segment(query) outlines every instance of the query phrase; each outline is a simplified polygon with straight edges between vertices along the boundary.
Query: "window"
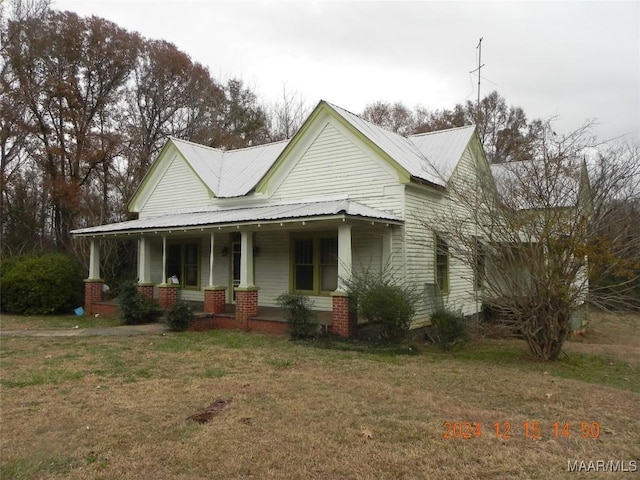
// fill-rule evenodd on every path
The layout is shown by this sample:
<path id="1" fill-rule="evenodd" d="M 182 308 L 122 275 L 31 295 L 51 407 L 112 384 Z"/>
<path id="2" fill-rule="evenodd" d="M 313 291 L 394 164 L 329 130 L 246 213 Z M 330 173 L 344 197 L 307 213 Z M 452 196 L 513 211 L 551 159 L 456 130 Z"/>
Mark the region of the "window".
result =
<path id="1" fill-rule="evenodd" d="M 168 277 L 177 276 L 181 288 L 199 288 L 200 269 L 199 260 L 200 259 L 199 244 L 194 242 L 187 242 L 183 243 L 173 243 L 168 245 L 167 260 L 167 273 Z"/>
<path id="2" fill-rule="evenodd" d="M 292 290 L 300 292 L 313 293 L 329 292 L 336 290 L 338 273 L 338 248 L 337 237 L 333 234 L 317 234 L 308 236 L 294 236 L 292 242 Z"/>
<path id="3" fill-rule="evenodd" d="M 449 246 L 447 241 L 443 237 L 436 235 L 436 281 L 442 293 L 448 293 L 449 289 Z"/>

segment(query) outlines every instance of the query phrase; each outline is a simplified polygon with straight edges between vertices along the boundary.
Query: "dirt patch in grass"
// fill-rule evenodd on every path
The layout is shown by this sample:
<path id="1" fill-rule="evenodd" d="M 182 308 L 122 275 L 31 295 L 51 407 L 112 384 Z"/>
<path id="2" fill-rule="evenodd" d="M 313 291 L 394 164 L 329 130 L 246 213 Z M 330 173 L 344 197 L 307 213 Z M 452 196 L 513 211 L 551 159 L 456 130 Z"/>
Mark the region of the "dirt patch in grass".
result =
<path id="1" fill-rule="evenodd" d="M 623 384 L 615 388 L 593 376 L 583 380 L 569 370 L 565 379 L 556 374 L 567 365 L 530 361 L 523 342 L 483 341 L 450 355 L 424 349 L 417 355 L 400 355 L 387 352 L 325 349 L 254 334 L 216 331 L 132 337 L 2 338 L 0 383 L 2 424 L 0 478 L 131 479 L 271 479 L 395 479 L 592 478 L 566 470 L 569 460 L 637 460 L 640 456 L 640 427 L 637 414 L 640 394 Z M 201 425 L 186 418 L 217 399 L 229 400 L 223 412 Z M 581 429 L 598 424 L 599 438 L 582 438 Z M 465 424 L 480 424 L 479 433 L 464 439 Z M 593 362 L 593 369 L 607 371 L 604 364 Z M 570 436 L 561 435 L 565 423 Z"/>

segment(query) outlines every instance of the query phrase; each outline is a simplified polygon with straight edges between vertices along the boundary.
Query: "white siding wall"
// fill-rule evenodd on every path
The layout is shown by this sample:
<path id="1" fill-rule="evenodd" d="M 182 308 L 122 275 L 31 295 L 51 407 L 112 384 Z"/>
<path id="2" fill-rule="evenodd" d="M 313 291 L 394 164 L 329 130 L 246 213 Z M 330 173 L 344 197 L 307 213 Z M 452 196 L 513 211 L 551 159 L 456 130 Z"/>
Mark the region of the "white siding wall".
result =
<path id="1" fill-rule="evenodd" d="M 281 294 L 289 291 L 289 233 L 286 231 L 275 231 L 271 232 L 257 232 L 255 236 L 255 244 L 259 249 L 259 255 L 255 257 L 255 283 L 259 287 L 258 296 L 260 305 L 271 306 L 277 306 L 275 299 Z"/>
<path id="2" fill-rule="evenodd" d="M 266 306 L 278 306 L 274 299 L 281 294 L 289 291 L 290 285 L 290 231 L 268 231 L 257 233 L 255 239 L 256 245 L 260 250 L 259 255 L 255 257 L 255 276 L 256 284 L 259 288 L 259 304 Z M 381 267 L 382 245 L 381 229 L 377 227 L 356 225 L 352 230 L 353 269 L 369 268 L 379 271 Z M 330 311 L 332 307 L 332 297 L 324 295 L 325 296 L 310 296 L 316 310 Z"/>
<path id="3" fill-rule="evenodd" d="M 302 154 L 286 177 L 272 195 L 272 199 L 288 199 L 348 193 L 350 199 L 371 207 L 399 215 L 401 211 L 401 192 L 395 172 L 369 151 L 359 144 L 359 140 L 345 135 L 338 127 L 329 121 L 306 151 Z M 292 168 L 284 164 L 283 168 Z M 293 157 L 288 161 L 296 161 Z"/>
<path id="4" fill-rule="evenodd" d="M 435 231 L 445 232 L 447 225 L 441 219 L 452 219 L 464 215 L 462 208 L 457 202 L 449 200 L 447 196 L 430 192 L 422 187 L 407 186 L 405 198 L 405 232 L 406 278 L 410 279 L 421 288 L 426 283 L 436 283 L 435 254 Z M 458 246 L 453 243 L 450 247 L 449 264 L 449 292 L 443 296 L 444 306 L 461 311 L 466 315 L 472 315 L 479 310 L 474 284 L 473 270 L 467 262 L 456 256 Z M 464 180 L 467 185 L 473 184 L 474 166 L 474 159 L 467 149 L 453 177 L 454 181 Z M 428 322 L 428 313 L 421 303 L 415 322 L 417 326 Z"/>
<path id="5" fill-rule="evenodd" d="M 382 236 L 387 227 L 377 227 L 366 225 L 357 225 L 352 228 L 352 258 L 353 270 L 357 272 L 366 269 L 377 272 L 382 271 Z"/>
<path id="6" fill-rule="evenodd" d="M 140 213 L 140 218 L 161 215 L 169 213 L 189 210 L 194 212 L 209 205 L 210 203 L 209 193 L 200 180 L 179 154 L 175 154 L 171 160 L 168 166 L 162 175 L 156 187 L 150 195 Z"/>

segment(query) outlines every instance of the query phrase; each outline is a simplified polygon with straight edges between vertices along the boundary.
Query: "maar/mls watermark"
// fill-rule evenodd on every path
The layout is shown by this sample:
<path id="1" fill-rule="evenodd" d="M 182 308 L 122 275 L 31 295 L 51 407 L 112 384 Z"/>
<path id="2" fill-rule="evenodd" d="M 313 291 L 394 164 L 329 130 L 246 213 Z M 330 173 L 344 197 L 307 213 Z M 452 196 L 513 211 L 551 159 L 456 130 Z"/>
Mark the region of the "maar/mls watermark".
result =
<path id="1" fill-rule="evenodd" d="M 568 460 L 567 469 L 570 472 L 597 472 L 606 473 L 610 472 L 629 473 L 633 473 L 638 471 L 638 460 Z"/>

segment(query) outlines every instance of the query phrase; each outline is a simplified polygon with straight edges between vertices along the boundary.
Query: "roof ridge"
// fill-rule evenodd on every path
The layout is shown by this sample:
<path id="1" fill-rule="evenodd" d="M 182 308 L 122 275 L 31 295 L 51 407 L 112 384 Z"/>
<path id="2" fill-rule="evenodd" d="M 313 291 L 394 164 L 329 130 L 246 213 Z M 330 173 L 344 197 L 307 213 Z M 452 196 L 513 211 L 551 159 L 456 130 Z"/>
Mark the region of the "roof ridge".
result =
<path id="1" fill-rule="evenodd" d="M 287 143 L 292 139 L 286 139 L 282 140 L 271 142 L 266 143 L 258 145 L 254 145 L 250 146 L 227 150 L 223 150 L 224 153 L 230 153 L 249 150 L 254 149 L 262 148 L 279 144 L 283 143 Z"/>
<path id="2" fill-rule="evenodd" d="M 199 147 L 223 153 L 225 152 L 225 150 L 218 148 L 209 146 L 199 143 L 179 138 L 172 135 L 167 136 L 170 140 L 185 143 Z"/>
<path id="3" fill-rule="evenodd" d="M 227 153 L 234 152 L 250 150 L 278 144 L 288 142 L 292 139 L 288 139 L 265 143 L 259 145 L 255 145 L 228 150 L 220 148 L 214 147 L 188 140 L 179 138 L 172 135 L 170 135 L 167 137 L 173 141 L 177 141 L 185 143 L 203 148 L 212 150 L 223 153 Z"/>
<path id="4" fill-rule="evenodd" d="M 446 132 L 450 132 L 451 131 L 467 129 L 476 127 L 476 124 L 471 124 L 467 125 L 463 125 L 465 126 L 446 128 L 442 129 L 433 131 L 425 132 L 411 135 L 406 138 L 412 138 L 430 135 Z"/>

